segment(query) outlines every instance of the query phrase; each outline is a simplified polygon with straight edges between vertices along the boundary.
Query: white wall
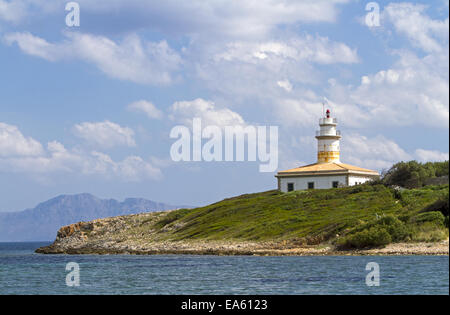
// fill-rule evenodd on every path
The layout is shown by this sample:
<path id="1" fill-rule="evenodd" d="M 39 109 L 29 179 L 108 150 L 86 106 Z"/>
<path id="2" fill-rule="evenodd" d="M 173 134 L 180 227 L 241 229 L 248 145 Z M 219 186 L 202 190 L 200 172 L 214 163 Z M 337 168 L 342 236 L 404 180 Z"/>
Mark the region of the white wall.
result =
<path id="1" fill-rule="evenodd" d="M 318 176 L 304 177 L 300 177 L 280 178 L 280 184 L 282 192 L 287 192 L 288 183 L 294 183 L 294 190 L 304 190 L 308 189 L 308 182 L 315 182 L 315 189 L 327 189 L 332 188 L 333 181 L 339 181 L 340 185 L 347 186 L 347 175 L 338 175 L 336 176 Z"/>
<path id="2" fill-rule="evenodd" d="M 340 151 L 340 140 L 334 139 L 319 139 L 318 142 L 318 152 L 323 151 Z"/>
<path id="3" fill-rule="evenodd" d="M 328 189 L 333 187 L 332 183 L 337 180 L 340 184 L 340 186 L 347 186 L 347 175 L 340 175 L 338 176 L 320 176 L 302 177 L 280 178 L 280 184 L 282 192 L 287 192 L 288 183 L 294 183 L 294 190 L 304 190 L 308 189 L 308 182 L 314 182 L 315 186 L 315 189 Z M 350 187 L 351 186 L 364 183 L 373 179 L 369 177 L 350 175 L 348 183 Z"/>
<path id="4" fill-rule="evenodd" d="M 349 185 L 352 186 L 358 184 L 356 183 L 361 184 L 371 180 L 371 178 L 370 177 L 354 176 L 350 175 L 349 178 Z"/>

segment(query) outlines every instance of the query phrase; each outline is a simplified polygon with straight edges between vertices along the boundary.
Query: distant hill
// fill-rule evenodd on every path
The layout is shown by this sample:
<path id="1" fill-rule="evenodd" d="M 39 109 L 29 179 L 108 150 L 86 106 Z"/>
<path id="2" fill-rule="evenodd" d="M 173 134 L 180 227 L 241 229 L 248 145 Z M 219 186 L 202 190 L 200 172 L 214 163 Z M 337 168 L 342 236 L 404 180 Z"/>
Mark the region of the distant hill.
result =
<path id="1" fill-rule="evenodd" d="M 89 221 L 94 219 L 147 212 L 170 210 L 180 208 L 180 207 L 138 198 L 131 198 L 127 199 L 122 202 L 112 199 L 100 199 L 90 194 L 67 195 L 62 195 L 44 202 L 32 209 L 28 209 L 20 212 L 0 213 L 0 241 L 38 241 L 55 240 L 56 232 L 60 227 L 81 221 Z"/>

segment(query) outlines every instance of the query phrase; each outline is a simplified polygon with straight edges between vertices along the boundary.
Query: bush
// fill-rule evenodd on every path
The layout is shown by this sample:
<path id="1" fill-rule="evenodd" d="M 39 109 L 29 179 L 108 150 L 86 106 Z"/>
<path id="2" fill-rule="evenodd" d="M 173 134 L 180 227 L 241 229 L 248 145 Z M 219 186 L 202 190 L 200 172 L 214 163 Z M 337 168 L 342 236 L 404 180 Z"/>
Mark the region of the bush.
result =
<path id="1" fill-rule="evenodd" d="M 422 223 L 424 224 L 414 226 L 413 229 L 414 231 L 412 239 L 413 241 L 424 242 L 435 242 L 443 240 L 448 237 L 448 229 L 444 228 L 443 226 L 437 227 L 436 224 L 429 222 Z"/>
<path id="2" fill-rule="evenodd" d="M 382 228 L 373 227 L 368 230 L 364 230 L 348 236 L 340 241 L 340 246 L 347 248 L 360 248 L 375 247 L 384 246 L 392 242 L 392 239 L 388 231 Z"/>
<path id="3" fill-rule="evenodd" d="M 391 215 L 383 216 L 356 229 L 338 242 L 338 245 L 345 248 L 354 248 L 377 247 L 386 245 L 392 242 L 396 242 L 408 240 L 412 237 L 412 232 L 405 223 Z"/>
<path id="4" fill-rule="evenodd" d="M 438 226 L 441 226 L 445 224 L 445 218 L 443 214 L 441 212 L 437 211 L 434 211 L 430 212 L 420 213 L 412 219 L 416 224 L 423 224 L 427 222 L 432 223 Z"/>
<path id="5" fill-rule="evenodd" d="M 391 237 L 393 242 L 397 242 L 407 240 L 411 235 L 411 233 L 405 224 L 397 218 L 393 216 L 387 216 L 380 218 L 376 223 L 376 225 L 381 227 L 385 229 L 389 233 Z"/>
<path id="6" fill-rule="evenodd" d="M 424 210 L 426 211 L 440 211 L 444 216 L 448 216 L 449 214 L 449 196 L 448 192 L 443 196 L 441 197 L 436 201 L 430 205 Z"/>

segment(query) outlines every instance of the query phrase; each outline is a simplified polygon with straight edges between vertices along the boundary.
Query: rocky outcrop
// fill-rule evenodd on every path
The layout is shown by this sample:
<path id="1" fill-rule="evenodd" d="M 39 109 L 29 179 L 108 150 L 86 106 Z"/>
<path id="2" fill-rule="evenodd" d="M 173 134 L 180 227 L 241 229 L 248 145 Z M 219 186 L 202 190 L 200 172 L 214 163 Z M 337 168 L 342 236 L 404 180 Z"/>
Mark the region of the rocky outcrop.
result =
<path id="1" fill-rule="evenodd" d="M 57 233 L 57 240 L 72 236 L 76 233 L 80 234 L 81 237 L 86 237 L 85 233 L 90 232 L 94 229 L 94 225 L 91 223 L 80 222 L 78 223 L 69 225 L 61 228 Z"/>

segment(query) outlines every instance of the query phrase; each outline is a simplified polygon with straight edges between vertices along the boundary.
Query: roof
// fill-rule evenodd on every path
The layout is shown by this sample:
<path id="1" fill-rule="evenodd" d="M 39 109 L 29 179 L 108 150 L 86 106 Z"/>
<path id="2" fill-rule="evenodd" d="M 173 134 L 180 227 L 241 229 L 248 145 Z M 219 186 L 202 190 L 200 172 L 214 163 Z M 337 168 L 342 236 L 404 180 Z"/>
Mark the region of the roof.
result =
<path id="1" fill-rule="evenodd" d="M 377 171 L 366 169 L 359 167 L 343 163 L 332 162 L 330 163 L 316 163 L 292 169 L 278 172 L 278 176 L 282 176 L 284 175 L 288 176 L 293 175 L 311 175 L 332 174 L 336 173 L 340 174 L 345 173 L 352 173 L 376 176 L 380 175 Z"/>

